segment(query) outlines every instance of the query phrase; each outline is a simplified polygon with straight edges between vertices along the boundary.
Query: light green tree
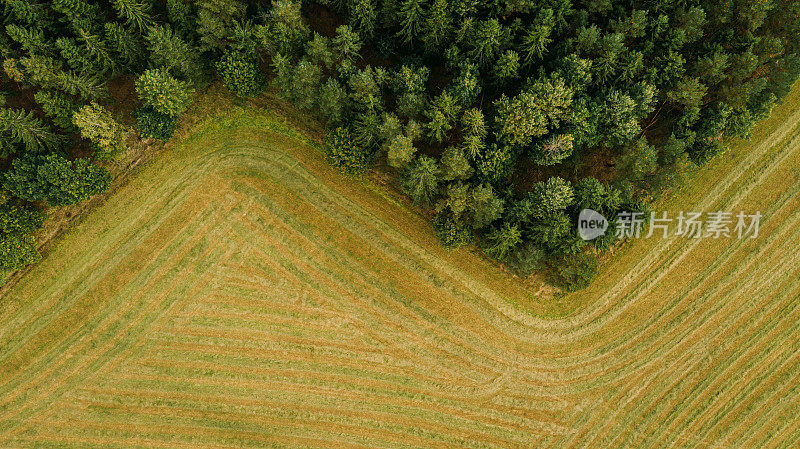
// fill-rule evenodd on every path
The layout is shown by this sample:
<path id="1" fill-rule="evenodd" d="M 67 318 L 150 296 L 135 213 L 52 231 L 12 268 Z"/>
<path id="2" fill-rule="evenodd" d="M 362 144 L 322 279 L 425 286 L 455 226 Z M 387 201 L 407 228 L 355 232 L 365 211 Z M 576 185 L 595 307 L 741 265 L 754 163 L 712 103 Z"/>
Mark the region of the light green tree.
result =
<path id="1" fill-rule="evenodd" d="M 114 120 L 110 112 L 95 102 L 91 102 L 73 113 L 73 123 L 80 131 L 81 136 L 90 140 L 93 144 L 95 151 L 95 156 L 99 159 L 106 159 L 128 148 L 126 142 L 127 132 L 124 127 Z"/>

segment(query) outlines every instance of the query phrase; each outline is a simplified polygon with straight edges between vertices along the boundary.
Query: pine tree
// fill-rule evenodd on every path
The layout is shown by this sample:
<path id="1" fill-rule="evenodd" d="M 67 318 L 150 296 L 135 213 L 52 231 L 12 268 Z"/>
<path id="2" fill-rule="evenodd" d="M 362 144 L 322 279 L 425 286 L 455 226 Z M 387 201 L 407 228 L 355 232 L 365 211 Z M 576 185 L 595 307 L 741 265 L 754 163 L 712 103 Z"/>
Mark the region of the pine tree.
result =
<path id="1" fill-rule="evenodd" d="M 563 258 L 551 264 L 551 270 L 549 279 L 551 283 L 569 292 L 577 291 L 586 288 L 596 276 L 598 271 L 598 263 L 595 256 L 582 252 L 578 252 L 577 254 L 564 256 Z"/>
<path id="2" fill-rule="evenodd" d="M 515 224 L 505 223 L 502 227 L 492 230 L 487 236 L 483 246 L 485 252 L 488 256 L 498 260 L 503 261 L 521 241 L 521 232 Z"/>
<path id="3" fill-rule="evenodd" d="M 279 53 L 273 56 L 272 61 L 273 72 L 275 73 L 272 83 L 278 88 L 279 96 L 285 99 L 291 100 L 292 90 L 293 66 L 290 59 Z"/>
<path id="4" fill-rule="evenodd" d="M 78 30 L 77 34 L 79 42 L 81 42 L 83 48 L 87 53 L 89 57 L 95 64 L 98 68 L 98 74 L 112 69 L 115 63 L 107 44 L 99 35 L 88 32 L 84 30 Z"/>
<path id="5" fill-rule="evenodd" d="M 453 79 L 452 83 L 449 89 L 457 103 L 464 108 L 468 107 L 475 102 L 482 89 L 480 79 L 480 74 L 476 65 L 467 63 L 462 63 L 459 68 L 459 75 Z M 448 114 L 452 119 L 453 113 Z"/>
<path id="6" fill-rule="evenodd" d="M 531 197 L 534 202 L 534 209 L 533 214 L 534 218 L 544 218 L 569 207 L 574 201 L 574 192 L 569 182 L 559 177 L 551 177 L 545 182 L 540 182 L 535 185 L 531 191 Z"/>
<path id="7" fill-rule="evenodd" d="M 472 31 L 468 36 L 469 56 L 478 62 L 479 65 L 484 66 L 488 65 L 494 61 L 500 50 L 502 41 L 503 26 L 494 18 L 490 18 L 476 23 Z"/>
<path id="8" fill-rule="evenodd" d="M 573 228 L 570 220 L 563 210 L 556 210 L 537 217 L 527 228 L 527 233 L 533 242 L 546 248 L 551 251 L 554 251 L 567 241 L 570 232 Z"/>
<path id="9" fill-rule="evenodd" d="M 546 253 L 544 249 L 538 245 L 529 241 L 515 246 L 504 260 L 509 267 L 520 276 L 527 276 L 544 267 L 546 258 Z"/>
<path id="10" fill-rule="evenodd" d="M 384 112 L 382 115 L 382 120 L 378 132 L 379 138 L 383 145 L 383 149 L 388 151 L 388 146 L 395 138 L 403 133 L 403 126 L 396 114 Z M 407 137 L 413 141 L 408 135 Z"/>
<path id="11" fill-rule="evenodd" d="M 239 0 L 197 0 L 197 25 L 196 30 L 200 37 L 200 50 L 218 52 L 222 51 L 231 40 L 236 23 L 242 20 L 246 11 L 246 4 Z"/>
<path id="12" fill-rule="evenodd" d="M 510 175 L 514 165 L 517 154 L 510 146 L 494 143 L 484 147 L 475 159 L 475 167 L 478 174 L 483 180 L 494 183 L 500 182 Z"/>
<path id="13" fill-rule="evenodd" d="M 572 134 L 557 134 L 546 139 L 542 144 L 537 146 L 532 158 L 534 163 L 541 165 L 554 165 L 561 162 L 572 154 L 574 140 Z"/>
<path id="14" fill-rule="evenodd" d="M 76 39 L 64 37 L 61 37 L 56 40 L 55 45 L 63 59 L 71 69 L 76 70 L 84 69 L 94 74 L 101 72 L 101 68 L 95 65 L 94 61 L 90 60 L 90 55 L 82 48 L 78 44 Z"/>
<path id="15" fill-rule="evenodd" d="M 514 98 L 509 98 L 504 95 L 495 103 L 497 109 L 496 124 L 498 138 L 509 145 L 516 146 L 525 146 L 531 143 L 532 139 L 546 134 L 549 128 L 557 127 L 563 118 L 569 114 L 569 108 L 572 102 L 573 92 L 559 77 L 553 80 L 540 80 L 533 84 L 531 88 L 522 92 Z"/>
<path id="16" fill-rule="evenodd" d="M 145 36 L 150 52 L 150 65 L 154 68 L 163 67 L 175 76 L 185 80 L 189 79 L 196 80 L 201 73 L 197 54 L 194 48 L 185 41 L 168 26 L 164 25 L 157 25 L 149 27 Z"/>
<path id="17" fill-rule="evenodd" d="M 10 16 L 15 18 L 18 23 L 22 23 L 31 26 L 35 26 L 45 29 L 52 23 L 52 18 L 46 4 L 33 2 L 28 0 L 4 0 L 6 11 Z"/>
<path id="18" fill-rule="evenodd" d="M 407 137 L 401 134 L 395 137 L 388 145 L 388 162 L 392 167 L 399 168 L 405 167 L 413 158 L 416 151 L 411 140 Z"/>
<path id="19" fill-rule="evenodd" d="M 326 68 L 332 68 L 333 64 L 333 53 L 331 49 L 330 39 L 315 32 L 314 32 L 311 40 L 306 43 L 306 54 L 312 63 L 319 65 Z"/>
<path id="20" fill-rule="evenodd" d="M 637 110 L 638 105 L 631 97 L 617 90 L 612 90 L 608 95 L 602 109 L 598 114 L 601 121 L 599 125 L 601 133 L 609 143 L 614 146 L 619 146 L 624 145 L 633 139 L 641 130 L 638 117 Z"/>
<path id="21" fill-rule="evenodd" d="M 484 115 L 481 109 L 477 108 L 473 108 L 465 111 L 462 117 L 461 123 L 462 125 L 462 132 L 468 135 L 474 135 L 484 137 L 487 131 L 486 128 Z"/>
<path id="22" fill-rule="evenodd" d="M 59 145 L 59 139 L 50 129 L 47 125 L 37 118 L 35 118 L 32 112 L 27 112 L 22 109 L 16 109 L 0 108 L 0 138 L 7 144 L 2 146 L 6 151 L 14 145 L 22 145 L 27 153 L 36 153 L 55 148 Z M 5 153 L 1 157 L 7 157 L 11 154 Z"/>
<path id="23" fill-rule="evenodd" d="M 167 0 L 166 5 L 168 21 L 185 39 L 190 39 L 195 35 L 197 26 L 196 21 L 197 15 L 195 3 L 189 0 Z"/>
<path id="24" fill-rule="evenodd" d="M 431 108 L 426 114 L 429 120 L 426 125 L 428 137 L 438 142 L 442 142 L 453 127 L 455 121 L 455 117 L 460 113 L 460 109 L 455 98 L 447 92 L 444 92 L 433 99 L 431 104 Z"/>
<path id="25" fill-rule="evenodd" d="M 300 108 L 306 110 L 311 110 L 314 106 L 318 97 L 318 92 L 321 85 L 322 75 L 321 67 L 317 66 L 306 59 L 302 59 L 294 68 L 292 77 L 291 92 L 291 98 L 294 104 Z"/>
<path id="26" fill-rule="evenodd" d="M 61 82 L 59 78 L 62 68 L 61 62 L 53 58 L 41 56 L 31 56 L 19 60 L 19 64 L 23 69 L 25 76 L 25 81 L 46 89 L 53 88 L 61 88 Z"/>
<path id="27" fill-rule="evenodd" d="M 379 115 L 373 109 L 368 111 L 358 114 L 353 121 L 351 127 L 353 136 L 359 147 L 363 148 L 367 152 L 372 156 L 380 144 L 380 134 L 381 120 Z"/>
<path id="28" fill-rule="evenodd" d="M 44 33 L 41 29 L 30 27 L 22 27 L 8 23 L 5 28 L 7 34 L 11 39 L 19 44 L 22 49 L 31 55 L 47 55 L 50 51 L 50 45 L 47 41 Z"/>
<path id="29" fill-rule="evenodd" d="M 443 206 L 449 209 L 453 218 L 459 220 L 467 210 L 469 205 L 470 195 L 469 186 L 461 182 L 455 182 L 448 185 Z"/>
<path id="30" fill-rule="evenodd" d="M 95 100 L 106 96 L 107 92 L 106 85 L 90 74 L 83 73 L 77 74 L 70 71 L 61 71 L 56 74 L 58 88 L 63 91 L 71 95 L 76 95 L 85 100 Z"/>
<path id="31" fill-rule="evenodd" d="M 359 55 L 362 45 L 359 35 L 348 26 L 343 25 L 336 28 L 336 34 L 332 41 L 333 49 L 337 60 L 342 61 L 348 60 L 352 61 Z"/>
<path id="32" fill-rule="evenodd" d="M 61 92 L 54 90 L 38 90 L 34 96 L 35 101 L 40 105 L 47 116 L 51 118 L 54 124 L 65 130 L 73 130 L 74 126 L 72 122 L 72 116 L 77 107 L 71 97 Z"/>
<path id="33" fill-rule="evenodd" d="M 430 205 L 438 191 L 439 182 L 438 175 L 438 168 L 435 160 L 426 156 L 420 156 L 414 160 L 404 174 L 402 185 L 404 190 L 412 199 L 415 205 Z"/>
<path id="34" fill-rule="evenodd" d="M 119 17 L 126 20 L 128 24 L 133 26 L 141 32 L 144 32 L 153 22 L 149 13 L 150 9 L 150 3 L 145 1 L 127 0 L 110 0 Z"/>
<path id="35" fill-rule="evenodd" d="M 459 179 L 464 180 L 469 178 L 474 171 L 462 149 L 457 147 L 448 147 L 443 153 L 440 161 L 441 169 L 441 176 L 443 180 L 450 180 Z"/>
<path id="36" fill-rule="evenodd" d="M 145 104 L 151 107 L 158 112 L 174 116 L 180 115 L 191 103 L 194 90 L 188 83 L 180 81 L 171 76 L 164 68 L 160 69 L 151 69 L 144 72 L 136 81 L 136 92 Z"/>
<path id="37" fill-rule="evenodd" d="M 256 33 L 260 38 L 263 44 L 271 54 L 279 53 L 290 56 L 296 54 L 308 39 L 310 32 L 302 17 L 300 9 L 302 3 L 289 0 L 275 0 L 269 12 L 266 24 L 258 29 Z"/>
<path id="38" fill-rule="evenodd" d="M 82 30 L 89 32 L 93 32 L 98 30 L 100 21 L 99 20 L 102 16 L 99 5 L 95 3 L 85 0 L 53 0 L 51 5 L 54 11 L 58 12 L 63 16 L 62 21 L 70 24 L 74 32 Z"/>
<path id="39" fill-rule="evenodd" d="M 424 18 L 423 0 L 402 0 L 401 6 L 398 13 L 401 28 L 398 34 L 404 44 L 409 45 L 413 43 L 416 38 L 420 35 L 423 24 Z"/>
<path id="40" fill-rule="evenodd" d="M 524 36 L 521 43 L 520 50 L 524 57 L 525 63 L 531 63 L 542 59 L 547 52 L 547 46 L 553 41 L 549 37 L 552 30 L 550 26 L 543 24 L 538 24 L 532 26 Z"/>
<path id="41" fill-rule="evenodd" d="M 369 40 L 374 36 L 377 23 L 377 15 L 376 6 L 374 0 L 350 0 L 349 24 L 354 29 L 365 39 Z"/>
<path id="42" fill-rule="evenodd" d="M 507 50 L 499 58 L 493 71 L 494 78 L 497 82 L 501 83 L 518 78 L 520 69 L 519 56 L 514 50 Z"/>
<path id="43" fill-rule="evenodd" d="M 427 13 L 422 30 L 423 34 L 422 39 L 424 43 L 426 52 L 430 54 L 436 54 L 442 51 L 444 44 L 450 40 L 452 32 L 452 19 L 450 14 L 447 0 L 434 0 Z"/>
<path id="44" fill-rule="evenodd" d="M 339 124 L 344 118 L 347 106 L 347 93 L 338 80 L 334 78 L 329 78 L 319 89 L 318 108 L 319 114 L 326 119 L 328 124 Z"/>
<path id="45" fill-rule="evenodd" d="M 141 41 L 138 35 L 132 32 L 121 24 L 116 22 L 106 22 L 104 25 L 104 34 L 110 49 L 113 51 L 115 60 L 122 73 L 135 73 L 143 66 L 144 58 L 144 49 Z"/>
<path id="46" fill-rule="evenodd" d="M 618 163 L 620 172 L 625 179 L 632 181 L 640 181 L 655 171 L 657 167 L 657 154 L 655 148 L 647 143 L 646 137 L 642 137 L 627 146 L 624 153 L 619 159 Z"/>
<path id="47" fill-rule="evenodd" d="M 504 199 L 498 198 L 490 184 L 482 184 L 474 187 L 471 193 L 469 207 L 473 229 L 482 229 L 501 217 L 504 209 Z"/>
<path id="48" fill-rule="evenodd" d="M 370 66 L 367 67 L 354 73 L 348 80 L 348 85 L 350 92 L 350 97 L 356 106 L 362 110 L 377 110 L 381 108 L 383 100 L 381 88 L 386 79 L 386 72 L 380 68 L 374 69 Z"/>
<path id="49" fill-rule="evenodd" d="M 429 73 L 429 68 L 425 67 L 412 68 L 403 64 L 399 70 L 393 74 L 390 84 L 394 92 L 398 94 L 396 110 L 399 116 L 406 117 L 413 117 L 419 115 L 423 110 L 426 103 L 425 91 Z"/>

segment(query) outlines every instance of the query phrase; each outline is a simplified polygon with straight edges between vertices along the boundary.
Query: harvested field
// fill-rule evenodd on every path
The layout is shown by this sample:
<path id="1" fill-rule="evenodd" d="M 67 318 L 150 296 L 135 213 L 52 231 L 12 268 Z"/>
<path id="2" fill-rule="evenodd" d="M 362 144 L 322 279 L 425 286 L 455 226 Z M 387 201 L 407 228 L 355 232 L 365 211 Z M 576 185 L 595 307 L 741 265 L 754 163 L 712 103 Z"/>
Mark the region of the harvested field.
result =
<path id="1" fill-rule="evenodd" d="M 424 219 L 385 198 L 378 187 L 338 176 L 304 138 L 263 109 L 241 107 L 199 123 L 190 136 L 166 157 L 154 161 L 71 232 L 0 301 L 0 447 L 261 448 L 544 448 L 611 447 L 792 448 L 800 446 L 800 172 L 800 92 L 797 88 L 748 143 L 736 143 L 730 153 L 704 170 L 687 190 L 657 206 L 667 211 L 762 211 L 759 239 L 640 239 L 625 245 L 606 263 L 599 279 L 586 291 L 560 299 L 534 296 L 524 285 L 467 249 L 449 252 L 439 246 Z"/>

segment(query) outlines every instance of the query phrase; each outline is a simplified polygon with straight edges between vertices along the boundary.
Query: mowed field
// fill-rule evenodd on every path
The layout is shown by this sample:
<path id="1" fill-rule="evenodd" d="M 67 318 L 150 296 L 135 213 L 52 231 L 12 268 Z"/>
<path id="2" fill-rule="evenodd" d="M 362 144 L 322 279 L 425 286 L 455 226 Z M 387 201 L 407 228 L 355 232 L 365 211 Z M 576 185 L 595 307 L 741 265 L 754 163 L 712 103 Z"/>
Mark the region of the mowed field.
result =
<path id="1" fill-rule="evenodd" d="M 58 243 L 46 258 L 0 299 L 0 447 L 252 448 L 686 448 L 795 448 L 800 446 L 800 113 L 798 88 L 748 142 L 737 142 L 729 153 L 702 171 L 689 189 L 658 205 L 657 210 L 761 212 L 764 216 L 758 239 L 641 239 L 627 244 L 604 263 L 600 278 L 586 291 L 557 299 L 508 275 L 467 248 L 450 252 L 441 248 L 424 220 L 369 182 L 339 177 L 310 143 L 269 112 L 252 106 L 233 108 L 197 124 L 182 143 L 144 169 Z"/>

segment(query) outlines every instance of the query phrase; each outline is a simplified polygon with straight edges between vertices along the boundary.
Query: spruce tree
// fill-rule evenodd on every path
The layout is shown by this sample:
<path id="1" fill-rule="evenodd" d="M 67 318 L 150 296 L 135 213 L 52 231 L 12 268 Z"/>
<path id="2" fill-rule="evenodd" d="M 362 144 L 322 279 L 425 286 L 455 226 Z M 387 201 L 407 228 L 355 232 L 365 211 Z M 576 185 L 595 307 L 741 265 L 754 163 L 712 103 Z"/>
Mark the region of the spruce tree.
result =
<path id="1" fill-rule="evenodd" d="M 0 108 L 0 137 L 6 144 L 2 146 L 6 152 L 0 156 L 7 157 L 11 155 L 8 151 L 14 148 L 18 145 L 24 147 L 25 153 L 38 153 L 50 149 L 56 148 L 59 144 L 59 139 L 46 124 L 34 116 L 32 112 L 19 109 Z"/>
<path id="2" fill-rule="evenodd" d="M 439 182 L 438 175 L 438 168 L 435 160 L 426 156 L 420 156 L 411 163 L 404 174 L 402 184 L 404 190 L 412 199 L 414 204 L 427 206 L 431 204 L 438 191 Z"/>

